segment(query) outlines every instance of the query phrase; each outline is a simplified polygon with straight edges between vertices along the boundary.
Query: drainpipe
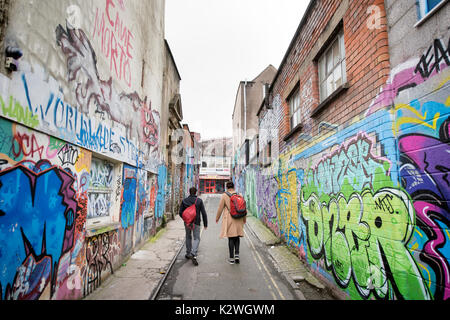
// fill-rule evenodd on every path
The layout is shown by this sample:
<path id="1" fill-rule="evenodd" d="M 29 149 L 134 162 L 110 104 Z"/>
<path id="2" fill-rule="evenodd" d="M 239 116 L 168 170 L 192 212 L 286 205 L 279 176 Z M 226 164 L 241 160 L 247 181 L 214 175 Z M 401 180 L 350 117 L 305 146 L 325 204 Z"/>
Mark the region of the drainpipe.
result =
<path id="1" fill-rule="evenodd" d="M 247 79 L 244 83 L 244 141 L 245 143 L 246 138 L 247 122 L 246 124 L 247 116 L 246 117 L 247 110 L 246 91 L 247 83 Z"/>

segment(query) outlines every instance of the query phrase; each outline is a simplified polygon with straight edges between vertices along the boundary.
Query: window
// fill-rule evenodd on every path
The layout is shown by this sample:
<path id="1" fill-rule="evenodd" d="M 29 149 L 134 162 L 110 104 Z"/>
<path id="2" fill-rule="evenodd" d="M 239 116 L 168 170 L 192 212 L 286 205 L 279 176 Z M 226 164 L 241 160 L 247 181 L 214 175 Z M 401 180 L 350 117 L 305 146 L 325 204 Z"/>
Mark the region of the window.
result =
<path id="1" fill-rule="evenodd" d="M 270 140 L 264 148 L 262 152 L 261 163 L 263 167 L 268 166 L 271 164 L 272 152 L 272 143 Z"/>
<path id="2" fill-rule="evenodd" d="M 200 193 L 204 193 L 205 191 L 205 180 L 200 180 Z"/>
<path id="3" fill-rule="evenodd" d="M 343 32 L 341 31 L 332 42 L 331 44 L 319 59 L 319 82 L 320 102 L 322 102 L 328 97 L 337 89 L 342 85 L 346 83 L 346 70 L 345 49 Z"/>
<path id="4" fill-rule="evenodd" d="M 215 160 L 215 166 L 218 170 L 218 168 L 222 168 L 223 167 L 223 163 L 222 158 L 218 157 L 216 157 Z"/>
<path id="5" fill-rule="evenodd" d="M 419 19 L 421 19 L 424 17 L 441 3 L 443 4 L 447 0 L 420 0 L 418 1 L 419 11 Z"/>
<path id="6" fill-rule="evenodd" d="M 94 158 L 92 158 L 91 164 L 90 179 L 88 191 L 88 209 L 87 218 L 88 226 L 95 225 L 99 223 L 107 223 L 111 222 L 112 212 L 112 205 L 114 201 L 113 195 L 114 181 L 115 183 L 114 164 L 105 160 Z"/>
<path id="7" fill-rule="evenodd" d="M 207 168 L 214 168 L 215 166 L 214 158 L 212 157 L 208 157 L 207 160 Z"/>
<path id="8" fill-rule="evenodd" d="M 228 158 L 224 158 L 224 168 L 229 169 L 230 167 L 230 158 L 226 157 Z"/>
<path id="9" fill-rule="evenodd" d="M 290 120 L 291 130 L 292 130 L 300 124 L 301 115 L 300 112 L 300 92 L 298 87 L 290 97 L 289 99 L 290 115 Z"/>
<path id="10" fill-rule="evenodd" d="M 270 86 L 270 84 L 266 83 L 264 83 L 262 87 L 262 94 L 263 92 L 262 98 L 263 100 L 266 99 L 269 92 Z"/>

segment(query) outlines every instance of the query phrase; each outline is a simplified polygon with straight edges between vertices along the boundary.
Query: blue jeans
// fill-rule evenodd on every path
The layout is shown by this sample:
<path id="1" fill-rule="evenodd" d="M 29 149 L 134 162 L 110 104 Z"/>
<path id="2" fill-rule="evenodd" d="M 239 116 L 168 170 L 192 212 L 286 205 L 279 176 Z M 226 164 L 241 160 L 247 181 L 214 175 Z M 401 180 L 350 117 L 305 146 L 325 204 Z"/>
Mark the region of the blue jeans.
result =
<path id="1" fill-rule="evenodd" d="M 193 224 L 194 228 L 192 229 L 188 228 L 188 227 L 185 223 L 186 237 L 186 254 L 188 255 L 197 256 L 198 249 L 200 241 L 200 232 L 201 226 L 199 225 Z"/>

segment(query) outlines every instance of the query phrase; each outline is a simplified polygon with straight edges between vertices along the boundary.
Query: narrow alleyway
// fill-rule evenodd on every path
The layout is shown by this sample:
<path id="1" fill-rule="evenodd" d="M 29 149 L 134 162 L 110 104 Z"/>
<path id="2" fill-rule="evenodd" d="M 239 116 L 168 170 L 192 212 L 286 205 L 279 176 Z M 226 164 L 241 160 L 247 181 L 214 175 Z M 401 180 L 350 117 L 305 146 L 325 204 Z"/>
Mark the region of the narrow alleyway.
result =
<path id="1" fill-rule="evenodd" d="M 220 198 L 219 195 L 202 196 L 205 201 L 205 205 L 208 216 L 208 228 L 202 232 L 198 256 L 199 266 L 195 267 L 190 260 L 185 259 L 185 248 L 182 249 L 156 300 L 180 299 L 187 300 L 231 300 L 295 300 L 305 298 L 303 294 L 299 296 L 275 268 L 266 251 L 263 244 L 254 236 L 246 225 L 245 232 L 245 237 L 241 239 L 240 264 L 232 265 L 228 264 L 228 245 L 227 240 L 219 238 L 220 224 L 215 224 L 215 217 Z M 315 295 L 314 299 L 321 299 Z"/>

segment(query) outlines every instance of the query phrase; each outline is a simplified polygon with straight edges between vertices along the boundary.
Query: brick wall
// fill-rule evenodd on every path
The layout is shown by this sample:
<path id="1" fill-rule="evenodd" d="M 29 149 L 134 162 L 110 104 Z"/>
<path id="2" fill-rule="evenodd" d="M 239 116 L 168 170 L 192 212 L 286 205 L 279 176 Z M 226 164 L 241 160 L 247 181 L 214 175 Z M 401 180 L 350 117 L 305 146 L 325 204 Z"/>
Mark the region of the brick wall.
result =
<path id="1" fill-rule="evenodd" d="M 449 91 L 448 29 L 435 23 L 443 22 L 449 11 L 447 4 L 419 28 L 410 23 L 417 9 L 408 1 L 386 1 L 388 10 L 383 1 L 313 0 L 288 50 L 272 85 L 271 109 L 264 109 L 260 114 L 260 150 L 271 140 L 273 146 L 279 147 L 279 152 L 272 155 L 272 166 L 249 166 L 235 177 L 239 191 L 245 195 L 250 210 L 284 240 L 336 294 L 345 299 L 447 299 L 450 282 L 446 275 L 449 268 L 449 212 L 448 185 L 443 177 L 450 164 L 448 155 Z M 346 55 L 347 86 L 325 104 L 319 102 L 318 58 L 341 24 L 343 31 Z M 288 97 L 298 86 L 300 94 L 301 126 L 299 130 L 290 132 Z M 397 20 L 393 17 L 409 17 Z"/>

